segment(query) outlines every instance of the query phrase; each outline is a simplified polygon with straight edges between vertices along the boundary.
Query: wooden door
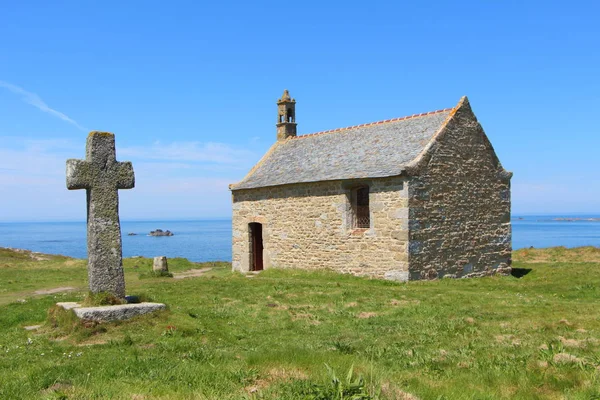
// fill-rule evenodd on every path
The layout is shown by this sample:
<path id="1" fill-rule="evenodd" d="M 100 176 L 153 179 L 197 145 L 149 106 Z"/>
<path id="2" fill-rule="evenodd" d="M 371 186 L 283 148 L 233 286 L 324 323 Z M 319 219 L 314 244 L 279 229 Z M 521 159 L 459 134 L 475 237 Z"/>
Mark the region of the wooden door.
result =
<path id="1" fill-rule="evenodd" d="M 263 270 L 263 247 L 262 228 L 262 224 L 258 223 L 249 223 L 250 239 L 250 252 L 251 250 L 250 259 L 250 271 L 258 271 Z"/>

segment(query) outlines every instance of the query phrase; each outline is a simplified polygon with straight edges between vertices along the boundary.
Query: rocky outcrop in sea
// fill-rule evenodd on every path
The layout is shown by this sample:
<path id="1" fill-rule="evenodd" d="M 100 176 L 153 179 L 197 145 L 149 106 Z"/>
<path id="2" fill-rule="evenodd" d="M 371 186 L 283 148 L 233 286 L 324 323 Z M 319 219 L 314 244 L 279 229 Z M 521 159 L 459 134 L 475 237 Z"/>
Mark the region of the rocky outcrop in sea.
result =
<path id="1" fill-rule="evenodd" d="M 170 231 L 168 230 L 164 231 L 161 229 L 157 229 L 155 230 L 150 232 L 149 235 L 150 236 L 173 236 L 174 234 Z"/>

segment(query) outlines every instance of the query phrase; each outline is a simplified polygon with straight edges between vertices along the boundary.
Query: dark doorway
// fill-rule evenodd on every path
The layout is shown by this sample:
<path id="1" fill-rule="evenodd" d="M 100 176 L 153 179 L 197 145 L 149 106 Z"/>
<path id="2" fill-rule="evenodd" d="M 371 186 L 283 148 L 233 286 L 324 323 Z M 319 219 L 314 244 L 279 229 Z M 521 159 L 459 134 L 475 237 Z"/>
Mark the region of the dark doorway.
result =
<path id="1" fill-rule="evenodd" d="M 262 224 L 258 223 L 249 223 L 250 243 L 250 271 L 258 271 L 263 270 L 263 243 L 262 228 Z"/>

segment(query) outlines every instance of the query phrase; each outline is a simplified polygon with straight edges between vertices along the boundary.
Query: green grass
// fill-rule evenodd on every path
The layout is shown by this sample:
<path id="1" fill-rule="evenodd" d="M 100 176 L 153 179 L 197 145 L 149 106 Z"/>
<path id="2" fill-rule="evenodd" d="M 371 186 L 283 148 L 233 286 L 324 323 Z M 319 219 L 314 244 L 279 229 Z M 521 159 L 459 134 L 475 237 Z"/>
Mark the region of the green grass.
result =
<path id="1" fill-rule="evenodd" d="M 515 267 L 532 269 L 524 278 L 496 277 L 465 280 L 444 280 L 403 284 L 360 278 L 323 271 L 268 270 L 250 279 L 230 271 L 229 263 L 192 263 L 183 259 L 169 259 L 169 270 L 175 273 L 211 266 L 212 270 L 200 277 L 181 279 L 150 276 L 152 260 L 140 258 L 124 260 L 128 293 L 168 304 L 169 310 L 123 322 L 104 324 L 83 323 L 53 308 L 56 301 L 80 301 L 87 295 L 85 261 L 58 257 L 36 262 L 27 254 L 0 251 L 0 399 L 342 399 L 340 393 L 354 393 L 364 399 L 600 399 L 600 267 L 596 251 L 558 248 L 515 253 Z M 74 286 L 76 291 L 46 295 L 33 295 L 35 289 Z M 44 324 L 39 330 L 25 331 L 24 326 Z M 594 262 L 585 262 L 588 253 Z"/>

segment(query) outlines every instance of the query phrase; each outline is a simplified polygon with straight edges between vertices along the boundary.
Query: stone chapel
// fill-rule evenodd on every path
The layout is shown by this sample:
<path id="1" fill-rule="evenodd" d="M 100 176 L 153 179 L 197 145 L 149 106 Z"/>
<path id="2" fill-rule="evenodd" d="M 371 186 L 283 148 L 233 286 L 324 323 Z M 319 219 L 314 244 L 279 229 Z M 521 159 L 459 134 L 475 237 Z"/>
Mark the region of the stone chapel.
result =
<path id="1" fill-rule="evenodd" d="M 297 135 L 296 102 L 286 89 L 277 103 L 277 140 L 264 156 L 240 182 L 231 185 L 233 208 L 233 270 L 244 272 L 273 268 L 330 269 L 344 273 L 403 281 L 447 277 L 468 277 L 511 273 L 510 173 L 505 171 L 465 96 L 455 107 L 420 114 L 310 134 Z"/>

